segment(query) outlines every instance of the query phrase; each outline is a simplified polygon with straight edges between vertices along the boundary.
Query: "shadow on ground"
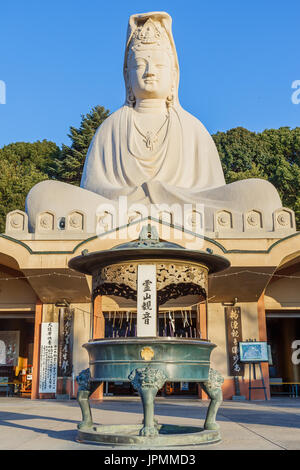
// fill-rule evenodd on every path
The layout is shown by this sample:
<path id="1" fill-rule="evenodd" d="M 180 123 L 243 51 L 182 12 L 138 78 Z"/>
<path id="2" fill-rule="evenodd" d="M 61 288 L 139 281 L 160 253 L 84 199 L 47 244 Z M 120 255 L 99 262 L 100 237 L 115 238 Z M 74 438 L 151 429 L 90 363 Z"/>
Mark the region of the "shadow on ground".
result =
<path id="1" fill-rule="evenodd" d="M 269 402 L 246 402 L 242 403 L 226 402 L 220 408 L 217 417 L 218 423 L 233 422 L 244 424 L 255 424 L 288 428 L 300 428 L 300 401 L 276 403 L 271 401 Z M 45 434 L 54 439 L 58 439 L 68 441 L 76 441 L 78 420 L 66 419 L 63 417 L 64 407 L 61 408 L 62 417 L 57 417 L 49 416 L 49 409 L 46 415 L 38 414 L 40 415 L 12 412 L 1 411 L 0 426 L 6 426 L 10 428 L 29 430 L 41 434 Z M 201 421 L 205 419 L 208 403 L 200 402 L 195 402 L 191 405 L 187 404 L 181 404 L 177 402 L 171 403 L 158 400 L 155 405 L 155 414 L 160 423 L 165 423 L 164 417 L 187 418 L 192 421 Z M 91 403 L 92 412 L 94 416 L 94 420 L 96 424 L 101 424 L 101 410 L 110 411 L 120 413 L 138 413 L 136 422 L 141 422 L 142 418 L 142 405 L 140 401 L 132 400 L 112 400 L 106 399 L 102 402 Z M 75 429 L 59 430 L 48 429 L 56 423 L 72 423 Z M 68 407 L 79 407 L 76 401 L 68 401 L 63 404 Z M 32 424 L 35 420 L 44 421 L 43 428 L 39 422 L 36 427 Z M 120 422 L 124 421 L 124 416 L 120 418 Z M 26 423 L 26 421 L 31 421 L 31 423 Z M 288 407 L 289 411 L 285 411 Z"/>
<path id="2" fill-rule="evenodd" d="M 31 431 L 35 432 L 39 434 L 44 434 L 51 438 L 56 439 L 68 441 L 75 441 L 77 434 L 76 424 L 74 424 L 74 430 L 58 430 L 44 429 L 46 428 L 31 426 L 33 425 L 20 424 L 20 421 L 25 420 L 41 419 L 46 420 L 53 420 L 53 418 L 22 414 L 20 413 L 5 413 L 5 415 L 12 415 L 14 416 L 9 416 L 4 419 L 0 419 L 0 426 L 7 426 L 11 429 L 22 429 L 27 431 Z M 70 422 L 70 420 L 59 419 L 55 419 L 56 421 L 65 422 L 67 421 Z M 13 422 L 12 420 L 18 421 L 18 423 Z M 75 420 L 74 422 L 77 424 Z"/>

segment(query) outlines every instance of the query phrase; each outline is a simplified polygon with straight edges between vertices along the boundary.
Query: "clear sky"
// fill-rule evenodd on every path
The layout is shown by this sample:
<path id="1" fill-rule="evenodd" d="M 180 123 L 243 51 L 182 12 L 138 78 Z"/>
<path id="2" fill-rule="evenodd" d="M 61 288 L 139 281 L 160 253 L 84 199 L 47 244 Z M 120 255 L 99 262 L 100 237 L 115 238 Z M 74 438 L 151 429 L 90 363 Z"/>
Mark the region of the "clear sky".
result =
<path id="1" fill-rule="evenodd" d="M 182 106 L 201 120 L 210 132 L 223 131 L 240 125 L 254 131 L 283 126 L 295 127 L 300 125 L 300 106 L 292 103 L 292 83 L 300 78 L 300 0 L 294 0 L 170 0 L 162 1 L 133 0 L 128 1 L 110 0 L 13 0 L 0 3 L 0 80 L 6 84 L 6 104 L 0 104 L 0 146 L 19 141 L 52 140 L 58 144 L 69 143 L 67 135 L 70 125 L 78 127 L 82 116 L 98 103 L 113 112 L 124 103 L 124 88 L 122 72 L 124 48 L 128 19 L 131 14 L 152 11 L 166 11 L 173 17 L 173 33 L 178 54 L 181 73 L 179 95 Z"/>

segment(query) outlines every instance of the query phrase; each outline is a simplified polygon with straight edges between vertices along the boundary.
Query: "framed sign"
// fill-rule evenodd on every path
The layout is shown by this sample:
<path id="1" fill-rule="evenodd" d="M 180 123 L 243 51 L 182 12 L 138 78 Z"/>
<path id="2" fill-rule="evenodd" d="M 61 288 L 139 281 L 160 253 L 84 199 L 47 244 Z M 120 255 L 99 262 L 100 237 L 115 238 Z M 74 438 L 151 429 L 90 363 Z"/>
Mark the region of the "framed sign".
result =
<path id="1" fill-rule="evenodd" d="M 188 391 L 189 389 L 189 383 L 187 382 L 180 382 L 180 390 L 183 391 Z"/>
<path id="2" fill-rule="evenodd" d="M 0 331 L 0 365 L 4 365 L 15 366 L 18 364 L 19 349 L 20 335 L 20 331 Z"/>
<path id="3" fill-rule="evenodd" d="M 268 349 L 267 342 L 247 341 L 249 342 L 240 342 L 239 344 L 240 354 L 240 358 L 241 362 L 249 363 L 252 362 L 268 362 L 269 360 Z"/>
<path id="4" fill-rule="evenodd" d="M 137 337 L 146 336 L 150 336 L 148 337 L 156 336 L 157 332 L 157 303 L 156 280 L 156 265 L 138 265 L 137 294 Z"/>
<path id="5" fill-rule="evenodd" d="M 57 381 L 57 372 L 58 350 L 58 322 L 45 322 L 41 324 L 41 334 L 40 357 L 40 368 L 39 389 L 39 393 L 56 393 Z"/>

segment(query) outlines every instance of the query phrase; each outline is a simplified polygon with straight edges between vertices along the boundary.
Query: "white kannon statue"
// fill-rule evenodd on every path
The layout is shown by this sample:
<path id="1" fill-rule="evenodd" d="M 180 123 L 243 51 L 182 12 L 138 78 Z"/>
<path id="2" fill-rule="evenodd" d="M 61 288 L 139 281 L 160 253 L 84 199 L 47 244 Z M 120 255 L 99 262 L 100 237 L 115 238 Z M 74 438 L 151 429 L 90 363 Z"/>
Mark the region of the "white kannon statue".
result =
<path id="1" fill-rule="evenodd" d="M 201 122 L 181 107 L 178 100 L 179 68 L 176 50 L 171 29 L 171 17 L 162 11 L 142 14 L 132 15 L 129 20 L 124 63 L 124 75 L 126 90 L 126 102 L 122 107 L 108 117 L 97 130 L 88 150 L 80 188 L 68 184 L 55 181 L 47 181 L 37 184 L 28 195 L 26 204 L 30 225 L 34 229 L 36 214 L 46 210 L 54 210 L 58 216 L 64 216 L 73 209 L 83 210 L 88 214 L 95 213 L 99 205 L 106 203 L 117 204 L 119 196 L 127 196 L 129 204 L 136 203 L 151 204 L 198 203 L 204 205 L 207 229 L 211 228 L 213 214 L 216 210 L 226 208 L 239 215 L 248 210 L 257 209 L 264 211 L 266 228 L 272 231 L 272 212 L 282 206 L 277 190 L 266 180 L 252 179 L 239 181 L 226 185 L 218 153 L 212 138 Z"/>

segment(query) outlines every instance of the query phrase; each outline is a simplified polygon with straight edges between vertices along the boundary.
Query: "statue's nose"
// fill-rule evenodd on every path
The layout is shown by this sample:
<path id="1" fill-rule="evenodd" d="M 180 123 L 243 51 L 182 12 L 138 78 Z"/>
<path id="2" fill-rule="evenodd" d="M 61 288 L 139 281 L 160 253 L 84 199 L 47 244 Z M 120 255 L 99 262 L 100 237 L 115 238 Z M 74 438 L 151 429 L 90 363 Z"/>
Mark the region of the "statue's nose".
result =
<path id="1" fill-rule="evenodd" d="M 147 65 L 145 72 L 145 77 L 151 77 L 155 75 L 155 71 L 153 66 L 151 62 L 150 61 Z"/>

